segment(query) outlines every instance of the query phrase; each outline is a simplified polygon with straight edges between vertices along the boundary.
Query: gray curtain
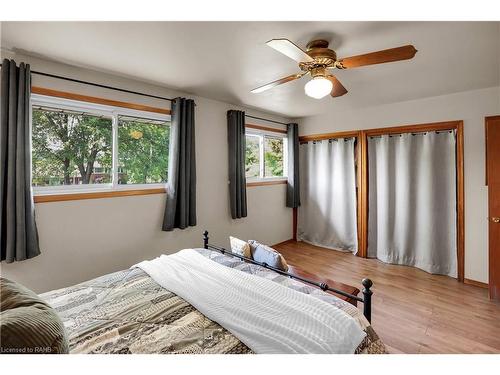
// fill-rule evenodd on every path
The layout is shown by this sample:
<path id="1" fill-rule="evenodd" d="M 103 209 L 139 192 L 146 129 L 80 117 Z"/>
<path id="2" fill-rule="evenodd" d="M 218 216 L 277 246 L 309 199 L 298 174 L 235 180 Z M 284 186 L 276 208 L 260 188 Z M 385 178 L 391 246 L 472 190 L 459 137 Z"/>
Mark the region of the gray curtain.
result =
<path id="1" fill-rule="evenodd" d="M 247 216 L 246 179 L 245 160 L 246 147 L 245 130 L 245 111 L 229 110 L 227 113 L 228 139 L 228 145 L 229 177 L 230 205 L 231 215 L 233 219 L 241 218 Z"/>
<path id="2" fill-rule="evenodd" d="M 288 178 L 287 185 L 286 206 L 289 207 L 296 208 L 300 206 L 300 189 L 299 166 L 299 147 L 298 124 L 295 123 L 287 125 L 288 160 Z"/>
<path id="3" fill-rule="evenodd" d="M 0 122 L 0 228 L 1 261 L 12 262 L 32 258 L 40 254 L 38 236 L 35 220 L 31 183 L 30 128 L 30 102 L 31 86 L 30 67 L 22 62 L 18 68 L 13 60 L 4 59 L 2 63 L 1 87 Z"/>
<path id="4" fill-rule="evenodd" d="M 166 231 L 171 231 L 175 228 L 185 229 L 187 227 L 196 225 L 196 176 L 195 141 L 195 104 L 193 100 L 182 98 L 177 98 L 172 101 L 171 134 L 171 140 L 169 156 L 169 163 L 167 193 L 167 197 L 162 230 Z"/>
<path id="5" fill-rule="evenodd" d="M 377 258 L 383 262 L 417 267 L 431 273 L 441 274 L 457 277 L 456 214 L 456 141 L 454 132 L 405 134 L 393 136 L 370 137 L 368 141 L 369 187 L 368 256 Z"/>
<path id="6" fill-rule="evenodd" d="M 357 252 L 357 209 L 356 188 L 355 155 L 354 150 L 355 138 L 342 139 L 336 139 L 310 142 L 300 145 L 300 155 L 301 189 L 302 203 L 298 211 L 298 239 L 319 246 L 342 251 Z"/>

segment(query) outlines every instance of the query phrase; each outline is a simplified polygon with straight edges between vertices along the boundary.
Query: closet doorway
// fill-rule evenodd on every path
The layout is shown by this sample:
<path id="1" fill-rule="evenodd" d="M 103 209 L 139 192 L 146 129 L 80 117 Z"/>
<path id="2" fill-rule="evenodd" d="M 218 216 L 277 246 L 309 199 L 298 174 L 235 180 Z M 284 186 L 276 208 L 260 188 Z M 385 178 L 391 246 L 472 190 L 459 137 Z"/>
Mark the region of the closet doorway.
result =
<path id="1" fill-rule="evenodd" d="M 373 147 L 378 147 L 382 153 L 395 149 L 409 156 L 417 150 L 423 149 L 424 153 L 431 152 L 431 157 L 420 160 L 419 173 L 423 175 L 424 181 L 430 182 L 431 186 L 414 202 L 412 206 L 422 210 L 430 202 L 441 204 L 439 195 L 429 200 L 428 193 L 437 192 L 441 189 L 447 189 L 448 207 L 453 209 L 453 215 L 443 216 L 443 220 L 447 220 L 449 225 L 453 225 L 452 238 L 443 239 L 444 243 L 448 243 L 447 256 L 451 261 L 450 272 L 428 267 L 427 271 L 447 274 L 456 278 L 460 281 L 464 282 L 464 182 L 463 121 L 451 121 L 446 122 L 412 125 L 345 132 L 318 134 L 299 137 L 301 143 L 328 141 L 350 138 L 355 139 L 354 157 L 355 161 L 357 247 L 356 255 L 367 258 L 374 255 L 368 253 L 370 238 L 373 242 L 373 235 L 369 238 L 370 200 L 370 184 L 376 183 L 370 172 L 369 157 L 373 158 Z M 304 238 L 304 231 L 298 237 L 297 232 L 300 225 L 304 226 L 304 217 L 300 218 L 300 210 L 294 209 L 293 216 L 293 240 Z M 403 228 L 409 232 L 416 231 L 413 220 L 407 220 Z M 414 182 L 410 173 L 403 181 L 408 187 Z M 424 225 L 418 230 L 421 237 L 429 227 Z M 310 163 L 314 161 L 307 149 L 308 155 L 303 159 Z M 324 154 L 330 149 L 335 150 L 332 146 L 322 145 Z M 390 142 L 390 138 L 395 136 L 402 141 Z M 426 139 L 416 142 L 409 139 L 418 137 Z M 431 218 L 440 212 L 425 213 Z M 414 161 L 411 157 L 406 162 L 410 167 Z M 393 227 L 398 228 L 399 223 L 394 224 L 395 218 L 391 218 Z M 408 243 L 408 238 L 402 238 L 399 243 Z M 418 181 L 412 188 L 418 190 L 419 186 Z M 428 164 L 433 162 L 432 158 L 435 158 L 436 165 Z M 306 197 L 301 193 L 302 204 Z M 425 215 L 421 215 L 424 219 L 417 220 L 425 222 Z M 392 259 L 386 254 L 387 262 Z M 376 189 L 372 185 L 372 194 Z M 456 258 L 450 252 L 456 252 Z M 380 179 L 384 182 L 385 176 Z M 310 191 L 304 193 L 310 195 Z"/>
<path id="2" fill-rule="evenodd" d="M 361 175 L 359 165 L 361 150 L 360 143 L 361 133 L 356 131 L 321 134 L 300 137 L 299 155 L 301 196 L 301 205 L 298 209 L 294 209 L 294 240 L 304 241 L 317 246 L 347 252 L 358 253 L 359 243 L 361 237 L 360 224 L 360 181 Z"/>
<path id="3" fill-rule="evenodd" d="M 366 155 L 362 167 L 366 187 L 362 201 L 364 243 L 363 256 L 378 259 L 388 263 L 406 265 L 419 268 L 431 273 L 447 275 L 463 281 L 464 275 L 464 198 L 463 165 L 463 121 L 449 122 L 415 125 L 367 130 L 363 132 Z"/>

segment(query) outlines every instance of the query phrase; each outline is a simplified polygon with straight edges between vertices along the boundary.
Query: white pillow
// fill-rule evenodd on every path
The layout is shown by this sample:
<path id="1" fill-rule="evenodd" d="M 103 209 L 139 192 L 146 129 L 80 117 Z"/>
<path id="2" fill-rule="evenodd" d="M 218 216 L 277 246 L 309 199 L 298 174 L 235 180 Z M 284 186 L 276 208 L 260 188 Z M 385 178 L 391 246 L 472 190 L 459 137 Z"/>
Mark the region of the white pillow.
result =
<path id="1" fill-rule="evenodd" d="M 230 239 L 231 251 L 236 254 L 241 255 L 245 257 L 251 258 L 251 250 L 250 246 L 247 242 L 237 238 L 230 236 Z"/>

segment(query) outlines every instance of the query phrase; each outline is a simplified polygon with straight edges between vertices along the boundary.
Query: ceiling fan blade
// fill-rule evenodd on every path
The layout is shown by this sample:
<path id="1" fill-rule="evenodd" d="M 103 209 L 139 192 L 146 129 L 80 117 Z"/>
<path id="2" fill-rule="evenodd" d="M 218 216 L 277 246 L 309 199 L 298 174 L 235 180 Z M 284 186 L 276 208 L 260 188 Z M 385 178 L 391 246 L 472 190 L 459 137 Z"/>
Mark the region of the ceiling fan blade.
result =
<path id="1" fill-rule="evenodd" d="M 252 93 L 260 93 L 267 90 L 279 85 L 298 79 L 302 77 L 302 76 L 307 73 L 296 73 L 298 74 L 293 74 L 288 76 L 269 83 L 267 84 L 251 90 Z"/>
<path id="2" fill-rule="evenodd" d="M 272 39 L 266 43 L 267 45 L 297 62 L 312 62 L 315 60 L 309 56 L 306 52 L 289 40 L 287 39 Z"/>
<path id="3" fill-rule="evenodd" d="M 332 82 L 333 86 L 332 90 L 330 94 L 333 97 L 338 97 L 344 95 L 348 92 L 342 84 L 336 77 L 332 75 L 329 75 L 325 77 L 331 82 Z"/>
<path id="4" fill-rule="evenodd" d="M 338 61 L 342 68 L 351 68 L 363 66 L 397 61 L 410 59 L 414 57 L 417 51 L 413 45 L 407 45 L 405 46 L 399 47 L 370 53 L 366 54 L 349 57 L 342 59 Z"/>

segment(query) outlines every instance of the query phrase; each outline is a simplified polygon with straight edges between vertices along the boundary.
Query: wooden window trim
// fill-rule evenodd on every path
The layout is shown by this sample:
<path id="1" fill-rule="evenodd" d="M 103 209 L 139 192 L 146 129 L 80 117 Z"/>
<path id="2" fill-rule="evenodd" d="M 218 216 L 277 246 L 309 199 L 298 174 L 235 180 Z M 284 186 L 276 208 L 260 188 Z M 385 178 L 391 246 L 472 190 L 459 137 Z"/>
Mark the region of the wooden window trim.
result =
<path id="1" fill-rule="evenodd" d="M 107 191 L 85 192 L 72 192 L 57 194 L 40 194 L 34 196 L 34 203 L 43 203 L 67 201 L 108 198 L 145 195 L 158 194 L 162 194 L 166 192 L 165 188 L 148 188 L 146 189 L 128 189 Z M 79 94 L 70 92 L 55 90 L 37 86 L 33 86 L 31 92 L 35 94 L 91 103 L 142 111 L 170 115 L 172 110 L 167 109 L 138 104 Z"/>
<path id="2" fill-rule="evenodd" d="M 164 194 L 167 190 L 164 188 L 152 188 L 148 189 L 134 189 L 94 192 L 68 193 L 64 194 L 60 194 L 34 195 L 34 203 L 42 203 L 55 202 L 68 201 L 92 199 L 108 198 L 121 197 L 136 196 L 158 194 Z"/>
<path id="3" fill-rule="evenodd" d="M 265 131 L 278 133 L 283 134 L 287 134 L 287 130 L 269 127 L 265 126 L 250 124 L 245 124 L 246 129 L 247 128 Z"/>
<path id="4" fill-rule="evenodd" d="M 132 103 L 107 99 L 98 97 L 84 95 L 63 91 L 56 90 L 35 86 L 33 86 L 31 92 L 34 94 L 56 97 L 72 100 L 92 103 L 117 107 L 125 108 L 142 111 L 171 115 L 171 110 L 167 109 Z"/>
<path id="5" fill-rule="evenodd" d="M 287 183 L 287 179 L 276 179 L 278 180 L 263 181 L 247 182 L 246 185 L 248 187 L 264 186 L 275 185 L 285 184 Z"/>

